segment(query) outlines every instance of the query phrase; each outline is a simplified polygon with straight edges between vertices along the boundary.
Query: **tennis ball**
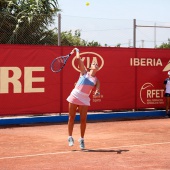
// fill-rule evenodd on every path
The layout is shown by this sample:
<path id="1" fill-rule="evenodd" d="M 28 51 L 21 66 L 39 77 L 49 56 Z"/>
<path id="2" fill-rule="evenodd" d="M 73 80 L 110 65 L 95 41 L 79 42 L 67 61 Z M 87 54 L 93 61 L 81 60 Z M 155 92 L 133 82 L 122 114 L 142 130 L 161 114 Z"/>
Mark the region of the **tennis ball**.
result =
<path id="1" fill-rule="evenodd" d="M 88 2 L 86 2 L 86 6 L 89 6 L 91 4 Z"/>

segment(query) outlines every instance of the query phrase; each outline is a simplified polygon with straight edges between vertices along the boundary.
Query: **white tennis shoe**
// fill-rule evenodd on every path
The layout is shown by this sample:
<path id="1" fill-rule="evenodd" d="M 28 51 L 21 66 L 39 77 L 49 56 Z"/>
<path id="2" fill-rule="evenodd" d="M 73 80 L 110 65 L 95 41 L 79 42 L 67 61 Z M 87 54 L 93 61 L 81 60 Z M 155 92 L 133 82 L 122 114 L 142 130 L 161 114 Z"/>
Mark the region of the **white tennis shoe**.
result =
<path id="1" fill-rule="evenodd" d="M 80 149 L 84 149 L 85 148 L 84 139 L 79 138 L 81 139 L 78 140 L 79 142 Z"/>
<path id="2" fill-rule="evenodd" d="M 69 146 L 73 146 L 74 144 L 74 139 L 71 137 L 69 137 L 68 140 Z"/>

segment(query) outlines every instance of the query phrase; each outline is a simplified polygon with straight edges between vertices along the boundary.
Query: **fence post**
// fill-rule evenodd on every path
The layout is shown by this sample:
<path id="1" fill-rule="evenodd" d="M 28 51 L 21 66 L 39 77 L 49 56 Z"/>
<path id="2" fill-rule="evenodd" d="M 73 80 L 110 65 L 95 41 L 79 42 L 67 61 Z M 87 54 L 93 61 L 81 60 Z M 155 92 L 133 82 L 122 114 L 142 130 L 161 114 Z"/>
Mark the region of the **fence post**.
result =
<path id="1" fill-rule="evenodd" d="M 62 14 L 58 13 L 58 46 L 61 46 L 61 15 Z"/>
<path id="2" fill-rule="evenodd" d="M 136 48 L 136 19 L 134 19 L 133 22 L 133 47 Z"/>

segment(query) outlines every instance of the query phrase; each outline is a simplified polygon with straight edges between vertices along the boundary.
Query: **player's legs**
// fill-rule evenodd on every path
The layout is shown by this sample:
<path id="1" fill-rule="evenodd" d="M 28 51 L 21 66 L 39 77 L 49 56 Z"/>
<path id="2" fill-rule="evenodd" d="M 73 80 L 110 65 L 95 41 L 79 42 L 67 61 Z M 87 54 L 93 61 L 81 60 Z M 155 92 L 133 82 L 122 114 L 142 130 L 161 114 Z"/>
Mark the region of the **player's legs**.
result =
<path id="1" fill-rule="evenodd" d="M 86 124 L 87 116 L 88 106 L 79 106 L 80 120 L 80 130 L 81 138 L 84 138 L 84 136 L 86 128 Z"/>
<path id="2" fill-rule="evenodd" d="M 68 135 L 71 136 L 72 136 L 72 135 L 74 124 L 75 117 L 76 113 L 77 105 L 70 103 L 69 104 L 69 113 L 68 128 Z"/>
<path id="3" fill-rule="evenodd" d="M 170 97 L 166 97 L 166 113 L 168 116 L 169 107 L 170 101 Z"/>

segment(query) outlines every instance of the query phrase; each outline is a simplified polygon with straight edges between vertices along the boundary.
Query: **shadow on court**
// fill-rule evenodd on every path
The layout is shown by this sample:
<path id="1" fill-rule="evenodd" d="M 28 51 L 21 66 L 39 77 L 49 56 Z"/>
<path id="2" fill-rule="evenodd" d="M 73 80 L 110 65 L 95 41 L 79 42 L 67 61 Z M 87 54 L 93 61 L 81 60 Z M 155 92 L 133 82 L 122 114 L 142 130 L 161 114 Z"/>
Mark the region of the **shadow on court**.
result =
<path id="1" fill-rule="evenodd" d="M 119 150 L 105 149 L 84 149 L 82 150 L 80 151 L 84 152 L 114 152 L 118 154 L 121 154 L 123 152 L 127 152 L 130 150 Z M 77 152 L 75 151 L 79 151 L 81 150 L 73 150 L 73 151 Z"/>

